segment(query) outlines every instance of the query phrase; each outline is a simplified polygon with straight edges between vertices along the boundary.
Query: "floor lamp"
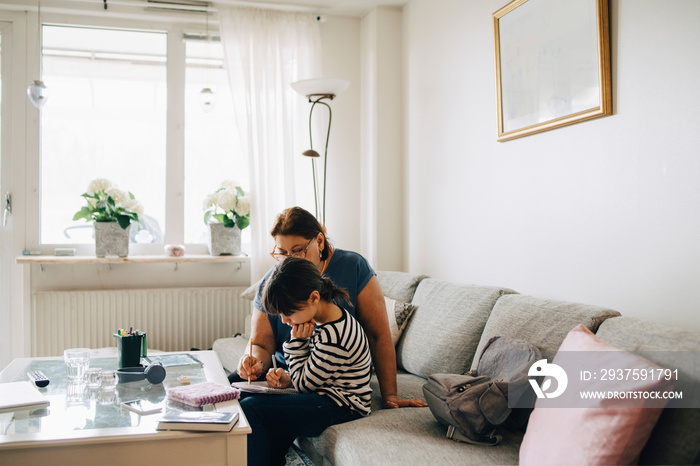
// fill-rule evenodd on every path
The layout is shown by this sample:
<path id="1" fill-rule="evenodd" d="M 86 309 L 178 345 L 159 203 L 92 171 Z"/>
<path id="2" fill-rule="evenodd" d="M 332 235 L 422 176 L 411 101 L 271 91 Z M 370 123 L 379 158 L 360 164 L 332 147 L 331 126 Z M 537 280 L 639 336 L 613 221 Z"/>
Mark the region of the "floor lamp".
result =
<path id="1" fill-rule="evenodd" d="M 326 99 L 332 100 L 349 86 L 349 81 L 341 79 L 310 79 L 293 82 L 291 85 L 294 90 L 300 94 L 306 97 L 311 105 L 309 116 L 309 129 L 310 149 L 303 152 L 303 155 L 311 158 L 312 164 L 312 170 L 316 216 L 320 223 L 325 225 L 326 197 L 327 165 L 328 143 L 330 134 L 332 118 L 332 113 L 330 105 L 322 100 Z M 317 104 L 323 105 L 328 109 L 329 115 L 324 152 L 323 173 L 323 182 L 322 199 L 319 203 L 316 163 L 316 159 L 321 156 L 313 147 L 312 120 L 313 110 Z"/>

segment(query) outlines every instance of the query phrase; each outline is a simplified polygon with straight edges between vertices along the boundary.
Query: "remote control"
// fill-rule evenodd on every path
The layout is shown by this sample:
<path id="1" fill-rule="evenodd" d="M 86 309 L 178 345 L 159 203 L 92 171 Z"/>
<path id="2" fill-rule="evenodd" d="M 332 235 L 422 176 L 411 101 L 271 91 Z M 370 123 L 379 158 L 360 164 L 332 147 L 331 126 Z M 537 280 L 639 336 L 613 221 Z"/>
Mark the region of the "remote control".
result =
<path id="1" fill-rule="evenodd" d="M 28 377 L 36 386 L 41 388 L 45 387 L 49 385 L 50 381 L 43 372 L 36 370 L 38 371 L 30 371 L 26 373 Z"/>

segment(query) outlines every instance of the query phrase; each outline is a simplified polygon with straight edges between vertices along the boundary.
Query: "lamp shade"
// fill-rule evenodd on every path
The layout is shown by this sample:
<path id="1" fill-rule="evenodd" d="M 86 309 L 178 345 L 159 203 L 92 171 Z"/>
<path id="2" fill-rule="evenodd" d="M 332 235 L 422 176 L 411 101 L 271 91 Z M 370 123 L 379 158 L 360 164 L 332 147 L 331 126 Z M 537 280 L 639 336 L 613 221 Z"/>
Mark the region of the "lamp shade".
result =
<path id="1" fill-rule="evenodd" d="M 323 95 L 336 96 L 345 91 L 348 87 L 350 83 L 348 80 L 333 78 L 326 78 L 322 79 L 313 79 L 301 80 L 291 83 L 291 86 L 295 91 L 304 96 Z"/>
<path id="2" fill-rule="evenodd" d="M 213 108 L 215 104 L 215 95 L 213 91 L 209 88 L 203 88 L 199 94 L 199 103 L 203 111 L 206 113 L 210 112 Z"/>
<path id="3" fill-rule="evenodd" d="M 47 86 L 40 80 L 36 80 L 28 86 L 27 91 L 28 96 L 31 102 L 37 109 L 41 109 L 46 102 L 48 98 L 49 94 Z"/>
<path id="4" fill-rule="evenodd" d="M 316 151 L 312 149 L 310 149 L 303 152 L 302 155 L 309 157 L 316 157 L 316 158 L 320 157 L 320 154 Z"/>

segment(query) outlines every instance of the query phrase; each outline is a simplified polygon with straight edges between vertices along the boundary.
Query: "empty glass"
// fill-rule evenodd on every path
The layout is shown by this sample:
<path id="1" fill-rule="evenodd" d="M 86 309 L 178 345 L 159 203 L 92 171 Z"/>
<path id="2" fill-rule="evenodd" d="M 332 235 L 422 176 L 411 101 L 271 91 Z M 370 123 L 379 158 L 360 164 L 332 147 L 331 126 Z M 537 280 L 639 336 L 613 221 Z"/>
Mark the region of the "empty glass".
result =
<path id="1" fill-rule="evenodd" d="M 102 391 L 109 391 L 114 390 L 116 386 L 118 381 L 118 377 L 115 371 L 102 371 L 100 374 L 100 379 L 101 385 L 100 387 Z"/>
<path id="2" fill-rule="evenodd" d="M 101 383 L 100 374 L 101 376 L 102 369 L 98 367 L 92 367 L 87 369 L 86 374 L 87 387 L 92 389 L 100 387 Z"/>

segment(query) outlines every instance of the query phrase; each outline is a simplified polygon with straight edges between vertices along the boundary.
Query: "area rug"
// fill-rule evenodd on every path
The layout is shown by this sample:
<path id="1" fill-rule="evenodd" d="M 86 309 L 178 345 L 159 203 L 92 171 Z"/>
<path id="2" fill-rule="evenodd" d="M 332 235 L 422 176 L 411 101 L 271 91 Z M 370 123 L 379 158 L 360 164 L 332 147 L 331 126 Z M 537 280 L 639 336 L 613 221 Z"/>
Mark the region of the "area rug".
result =
<path id="1" fill-rule="evenodd" d="M 302 452 L 295 445 L 291 446 L 286 455 L 286 466 L 314 466 L 314 463 Z"/>

